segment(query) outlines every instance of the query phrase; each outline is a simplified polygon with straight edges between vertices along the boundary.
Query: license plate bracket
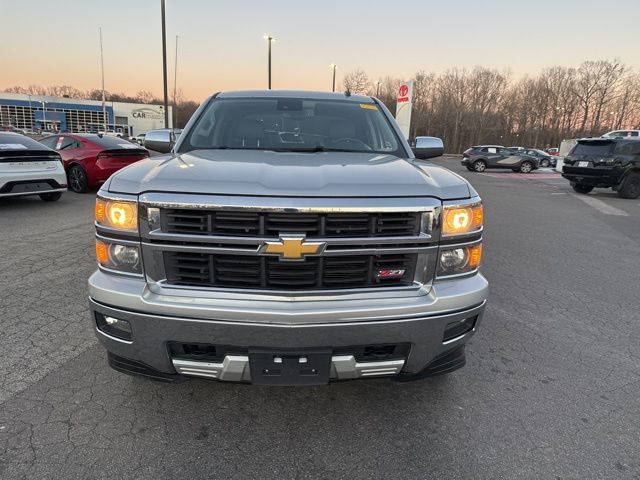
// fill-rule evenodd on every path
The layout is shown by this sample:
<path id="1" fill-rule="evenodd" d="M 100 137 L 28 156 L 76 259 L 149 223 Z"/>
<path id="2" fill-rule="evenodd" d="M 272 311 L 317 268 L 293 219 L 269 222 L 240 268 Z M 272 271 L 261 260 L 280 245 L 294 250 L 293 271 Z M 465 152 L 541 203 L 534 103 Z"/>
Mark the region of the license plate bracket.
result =
<path id="1" fill-rule="evenodd" d="M 284 386 L 307 385 L 321 385 L 329 383 L 332 353 L 330 349 L 311 349 L 285 350 L 250 348 L 248 352 L 252 383 L 258 385 L 277 385 Z"/>

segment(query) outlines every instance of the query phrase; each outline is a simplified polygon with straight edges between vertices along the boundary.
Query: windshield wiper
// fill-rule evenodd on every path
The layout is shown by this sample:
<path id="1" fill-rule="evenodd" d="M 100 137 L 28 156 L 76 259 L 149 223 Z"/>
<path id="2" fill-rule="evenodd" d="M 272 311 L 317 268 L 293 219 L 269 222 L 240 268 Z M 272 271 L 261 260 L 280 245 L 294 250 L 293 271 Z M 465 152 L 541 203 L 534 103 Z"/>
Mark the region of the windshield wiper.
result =
<path id="1" fill-rule="evenodd" d="M 334 148 L 318 145 L 311 147 L 231 147 L 224 145 L 220 146 L 212 147 L 209 149 L 218 150 L 258 150 L 262 151 L 285 152 L 305 153 L 328 152 L 339 152 L 362 153 L 373 153 L 373 151 L 338 148 Z"/>
<path id="2" fill-rule="evenodd" d="M 282 149 L 275 149 L 273 150 L 280 151 L 301 152 L 305 153 L 328 152 L 345 152 L 368 153 L 368 151 L 357 150 L 351 149 L 337 148 L 333 148 L 320 145 L 315 145 L 317 146 L 309 147 L 290 148 Z"/>

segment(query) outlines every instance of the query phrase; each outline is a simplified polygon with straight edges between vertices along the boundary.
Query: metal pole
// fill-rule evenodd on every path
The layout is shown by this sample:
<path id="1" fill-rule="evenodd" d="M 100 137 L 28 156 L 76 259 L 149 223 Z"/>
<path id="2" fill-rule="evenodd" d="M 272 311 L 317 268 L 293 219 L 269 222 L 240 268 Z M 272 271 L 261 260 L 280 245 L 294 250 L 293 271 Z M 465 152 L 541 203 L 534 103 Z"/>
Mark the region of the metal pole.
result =
<path id="1" fill-rule="evenodd" d="M 43 116 L 44 130 L 47 131 L 46 124 L 46 103 L 45 101 L 41 101 L 43 109 Z"/>
<path id="2" fill-rule="evenodd" d="M 168 128 L 169 121 L 168 104 L 168 95 L 167 72 L 166 38 L 165 10 L 165 0 L 161 0 L 161 13 L 162 35 L 162 45 L 163 67 L 163 82 L 164 104 L 164 124 L 165 128 Z"/>
<path id="3" fill-rule="evenodd" d="M 107 129 L 106 109 L 105 100 L 105 91 L 104 70 L 103 51 L 102 30 L 99 26 L 100 42 L 101 68 L 102 86 L 102 102 L 103 124 L 103 130 L 106 135 Z"/>
<path id="4" fill-rule="evenodd" d="M 268 88 L 270 91 L 272 87 L 272 83 L 271 62 L 271 51 L 272 37 L 269 36 L 268 39 Z"/>
<path id="5" fill-rule="evenodd" d="M 332 90 L 332 92 L 335 92 L 336 74 L 336 65 L 334 65 L 336 64 L 332 65 L 333 71 Z"/>
<path id="6" fill-rule="evenodd" d="M 174 74 L 174 81 L 173 104 L 173 127 L 176 128 L 177 118 L 177 105 L 176 101 L 177 81 L 177 76 L 178 54 L 178 36 L 176 35 L 175 57 Z"/>
<path id="7" fill-rule="evenodd" d="M 29 122 L 30 126 L 29 128 L 32 132 L 34 129 L 34 116 L 31 99 L 31 95 L 29 93 L 28 97 L 29 101 L 29 116 L 30 120 Z"/>

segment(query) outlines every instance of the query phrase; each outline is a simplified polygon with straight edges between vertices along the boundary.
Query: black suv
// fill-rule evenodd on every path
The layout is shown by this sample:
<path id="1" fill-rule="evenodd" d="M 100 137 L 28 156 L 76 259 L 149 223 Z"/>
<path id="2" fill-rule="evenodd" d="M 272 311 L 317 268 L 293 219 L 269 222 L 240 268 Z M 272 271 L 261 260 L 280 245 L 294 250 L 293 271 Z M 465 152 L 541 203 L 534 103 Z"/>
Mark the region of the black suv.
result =
<path id="1" fill-rule="evenodd" d="M 469 148 L 463 154 L 462 165 L 471 171 L 479 172 L 483 172 L 488 168 L 507 168 L 511 169 L 515 172 L 528 173 L 538 168 L 538 160 L 531 156 L 524 154 L 522 150 L 493 145 L 481 145 Z"/>
<path id="2" fill-rule="evenodd" d="M 613 188 L 621 198 L 634 199 L 640 197 L 640 140 L 635 140 L 619 138 L 592 138 L 579 140 L 573 148 L 565 158 L 562 176 L 570 181 L 572 187 L 577 193 L 587 194 L 595 188 Z"/>

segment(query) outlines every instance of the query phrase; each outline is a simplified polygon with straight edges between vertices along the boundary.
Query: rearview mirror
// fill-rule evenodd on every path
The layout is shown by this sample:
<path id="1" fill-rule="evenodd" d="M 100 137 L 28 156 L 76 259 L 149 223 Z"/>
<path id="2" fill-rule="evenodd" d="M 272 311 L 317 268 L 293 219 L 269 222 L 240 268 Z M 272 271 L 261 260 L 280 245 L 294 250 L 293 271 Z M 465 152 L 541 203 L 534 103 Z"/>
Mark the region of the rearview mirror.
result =
<path id="1" fill-rule="evenodd" d="M 415 138 L 415 145 L 412 149 L 416 158 L 421 159 L 427 159 L 437 157 L 443 155 L 444 151 L 443 143 L 441 139 L 436 137 L 420 136 Z"/>

